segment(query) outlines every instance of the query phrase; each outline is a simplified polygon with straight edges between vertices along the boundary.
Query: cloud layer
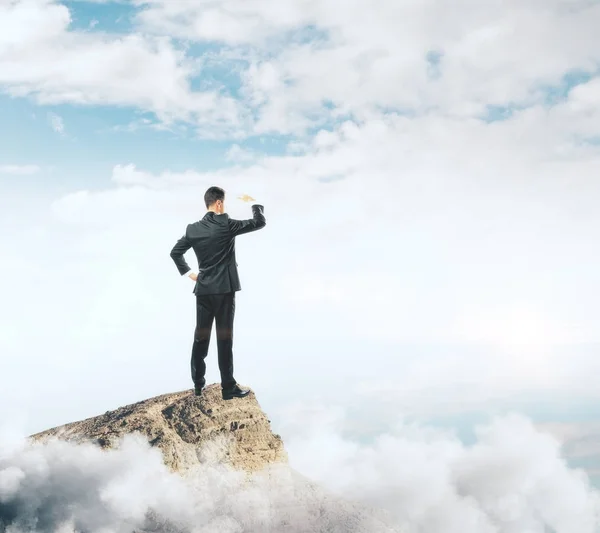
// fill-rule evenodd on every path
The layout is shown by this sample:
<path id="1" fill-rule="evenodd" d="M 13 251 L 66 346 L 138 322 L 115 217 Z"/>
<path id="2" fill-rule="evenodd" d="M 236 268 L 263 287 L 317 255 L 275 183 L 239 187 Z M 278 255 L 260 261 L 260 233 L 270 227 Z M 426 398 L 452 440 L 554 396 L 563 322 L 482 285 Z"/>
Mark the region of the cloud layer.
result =
<path id="1" fill-rule="evenodd" d="M 160 1 L 138 2 L 147 7 L 137 16 L 144 28 L 200 42 L 215 41 L 231 46 L 252 49 L 250 66 L 242 75 L 245 93 L 261 110 L 257 131 L 297 132 L 311 115 L 318 118 L 351 115 L 358 118 L 384 110 L 394 109 L 419 114 L 432 113 L 466 118 L 485 115 L 489 106 L 528 106 L 545 100 L 547 89 L 561 86 L 566 72 L 597 72 L 600 46 L 596 29 L 600 14 L 600 6 L 586 1 L 536 1 L 475 4 L 471 2 L 448 3 L 440 1 L 391 3 L 387 1 L 342 3 L 338 0 L 317 2 L 294 0 L 279 2 L 276 10 L 265 0 L 256 1 L 176 3 Z"/>
<path id="2" fill-rule="evenodd" d="M 26 165 L 0 165 L 0 174 L 17 175 L 30 175 L 38 173 L 41 170 L 39 166 L 31 164 Z"/>
<path id="3" fill-rule="evenodd" d="M 0 83 L 11 96 L 32 96 L 41 104 L 76 104 L 110 106 L 127 106 L 154 113 L 161 121 L 184 120 L 200 125 L 224 125 L 223 131 L 240 127 L 240 110 L 233 100 L 214 91 L 191 91 L 190 79 L 197 70 L 193 60 L 167 36 L 153 37 L 138 33 L 119 35 L 100 32 L 86 32 L 70 29 L 71 13 L 66 6 L 52 0 L 35 0 L 25 1 L 3 0 L 0 4 Z"/>
<path id="4" fill-rule="evenodd" d="M 341 437 L 334 412 L 298 413 L 289 419 L 287 447 L 295 459 L 292 465 L 327 489 L 329 493 L 286 468 L 275 468 L 244 481 L 244 476 L 222 466 L 218 459 L 224 448 L 213 447 L 204 451 L 205 464 L 185 479 L 166 471 L 158 451 L 133 435 L 127 436 L 117 451 L 104 452 L 89 445 L 77 445 L 56 441 L 32 447 L 3 434 L 3 451 L 0 457 L 0 521 L 10 533 L 86 530 L 92 533 L 108 531 L 125 532 L 137 528 L 165 531 L 223 532 L 318 531 L 389 533 L 393 530 L 408 533 L 511 533 L 515 531 L 541 532 L 548 528 L 557 533 L 593 533 L 600 524 L 600 498 L 581 471 L 567 469 L 556 440 L 535 430 L 528 420 L 516 415 L 498 419 L 478 429 L 478 441 L 468 448 L 450 434 L 429 428 L 398 423 L 391 433 L 379 435 L 372 444 L 364 444 Z"/>
<path id="5" fill-rule="evenodd" d="M 72 14 L 67 7 L 54 0 L 4 0 L 0 6 L 0 82 L 13 96 L 33 95 L 39 102 L 129 106 L 156 114 L 160 121 L 182 121 L 201 127 L 197 132 L 205 137 L 277 133 L 296 134 L 349 117 L 359 121 L 394 110 L 412 116 L 438 116 L 471 119 L 560 101 L 573 85 L 582 84 L 593 103 L 598 92 L 593 90 L 600 60 L 600 39 L 596 30 L 600 17 L 600 5 L 586 0 L 527 1 L 490 4 L 430 2 L 359 2 L 284 0 L 275 8 L 265 0 L 222 2 L 216 1 L 176 2 L 138 0 L 131 32 L 122 34 L 71 29 Z M 198 56 L 190 44 L 203 45 Z"/>

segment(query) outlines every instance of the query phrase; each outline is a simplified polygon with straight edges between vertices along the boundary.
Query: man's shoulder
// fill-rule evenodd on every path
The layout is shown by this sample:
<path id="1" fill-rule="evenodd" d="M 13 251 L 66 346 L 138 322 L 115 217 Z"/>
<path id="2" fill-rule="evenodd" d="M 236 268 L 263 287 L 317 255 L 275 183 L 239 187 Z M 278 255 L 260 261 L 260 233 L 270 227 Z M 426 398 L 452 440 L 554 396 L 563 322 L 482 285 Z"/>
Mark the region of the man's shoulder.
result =
<path id="1" fill-rule="evenodd" d="M 212 224 L 219 224 L 228 225 L 230 220 L 229 214 L 225 213 L 217 215 L 211 212 L 207 215 L 209 216 L 204 216 L 202 219 L 189 223 L 186 228 L 186 231 L 200 231 L 208 229 Z"/>
<path id="2" fill-rule="evenodd" d="M 186 234 L 189 235 L 191 231 L 192 234 L 197 233 L 200 229 L 200 232 L 204 222 L 202 219 L 187 224 L 186 229 Z"/>

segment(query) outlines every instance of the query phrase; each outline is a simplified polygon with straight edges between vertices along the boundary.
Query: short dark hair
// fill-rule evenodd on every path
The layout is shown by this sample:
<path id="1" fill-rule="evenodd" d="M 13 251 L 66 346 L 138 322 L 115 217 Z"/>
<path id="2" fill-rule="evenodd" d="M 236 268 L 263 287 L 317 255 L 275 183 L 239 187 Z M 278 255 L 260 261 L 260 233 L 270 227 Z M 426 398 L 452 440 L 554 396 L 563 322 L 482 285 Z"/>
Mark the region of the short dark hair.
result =
<path id="1" fill-rule="evenodd" d="M 225 192 L 221 187 L 211 186 L 206 192 L 204 196 L 204 199 L 207 209 L 217 201 L 220 200 L 224 203 L 225 196 Z"/>

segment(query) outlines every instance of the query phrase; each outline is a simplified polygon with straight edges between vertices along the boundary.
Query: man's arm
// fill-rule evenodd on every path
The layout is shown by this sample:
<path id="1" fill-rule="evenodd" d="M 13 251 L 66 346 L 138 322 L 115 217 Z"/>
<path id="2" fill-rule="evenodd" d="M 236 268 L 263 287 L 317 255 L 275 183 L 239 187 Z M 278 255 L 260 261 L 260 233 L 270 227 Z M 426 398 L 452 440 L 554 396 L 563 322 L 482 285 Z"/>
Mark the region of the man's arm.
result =
<path id="1" fill-rule="evenodd" d="M 170 256 L 173 260 L 179 272 L 182 276 L 188 274 L 191 278 L 193 274 L 189 266 L 184 257 L 185 252 L 190 249 L 192 245 L 184 234 L 177 242 L 172 249 L 170 253 Z"/>
<path id="2" fill-rule="evenodd" d="M 229 226 L 233 237 L 246 233 L 258 230 L 262 228 L 266 225 L 266 220 L 264 214 L 264 206 L 257 204 L 252 205 L 253 218 L 244 220 L 229 219 Z"/>

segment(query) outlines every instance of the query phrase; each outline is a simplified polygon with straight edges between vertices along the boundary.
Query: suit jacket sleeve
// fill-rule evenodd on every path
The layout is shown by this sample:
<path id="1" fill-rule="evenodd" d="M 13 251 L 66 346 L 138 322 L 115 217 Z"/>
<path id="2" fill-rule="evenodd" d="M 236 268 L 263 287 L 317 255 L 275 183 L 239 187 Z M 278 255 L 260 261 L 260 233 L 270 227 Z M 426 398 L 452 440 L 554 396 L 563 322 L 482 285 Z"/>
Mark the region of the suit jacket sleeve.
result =
<path id="1" fill-rule="evenodd" d="M 244 220 L 229 219 L 229 225 L 231 233 L 234 237 L 238 235 L 255 231 L 263 228 L 266 224 L 266 220 L 264 214 L 264 206 L 256 204 L 252 206 L 253 218 Z"/>
<path id="2" fill-rule="evenodd" d="M 170 256 L 173 260 L 180 274 L 183 275 L 191 270 L 189 266 L 184 257 L 185 252 L 193 246 L 186 236 L 185 233 L 176 243 L 170 252 Z"/>

